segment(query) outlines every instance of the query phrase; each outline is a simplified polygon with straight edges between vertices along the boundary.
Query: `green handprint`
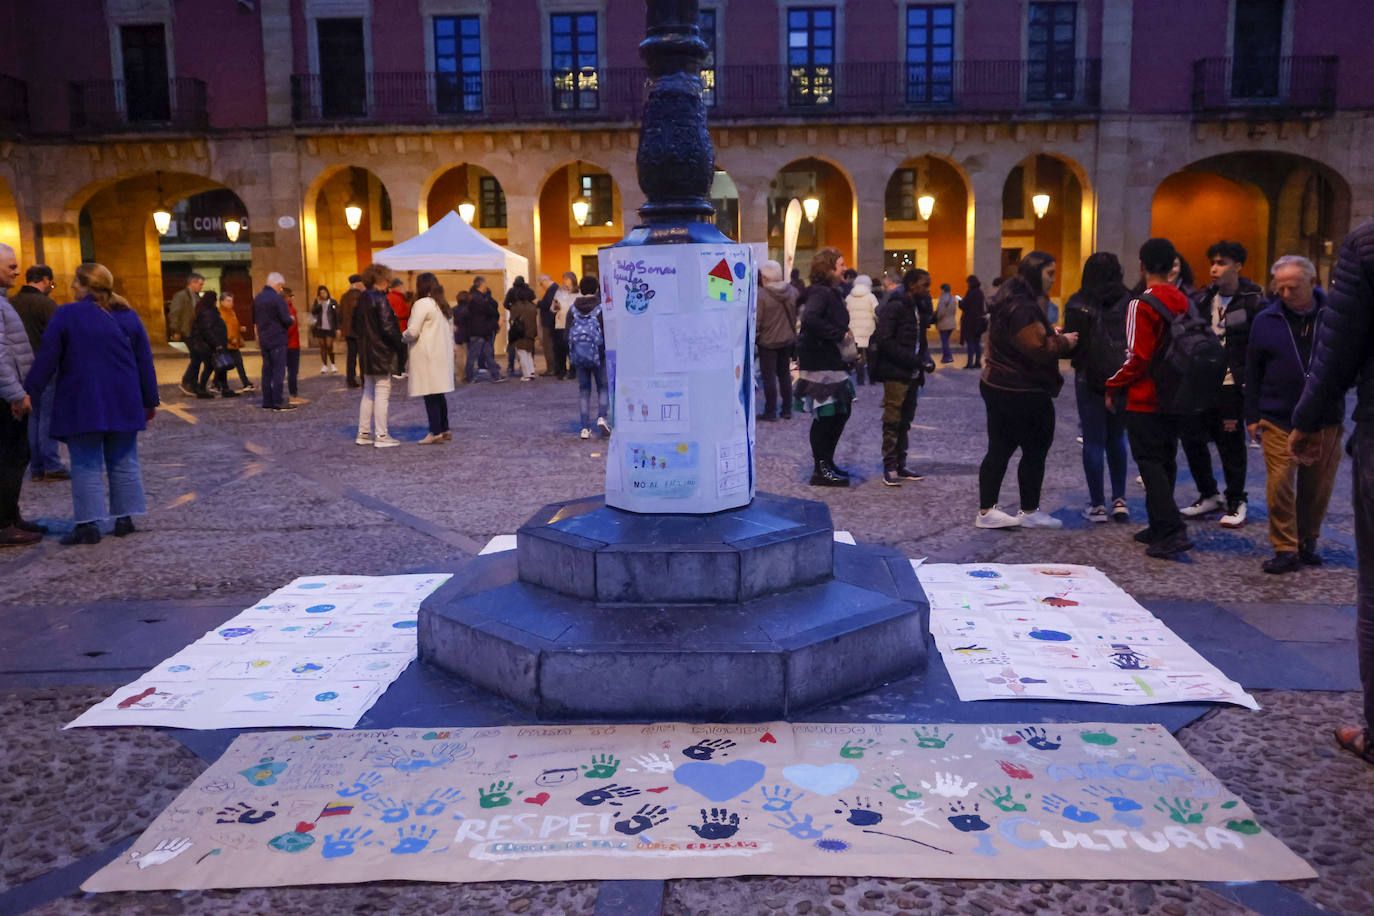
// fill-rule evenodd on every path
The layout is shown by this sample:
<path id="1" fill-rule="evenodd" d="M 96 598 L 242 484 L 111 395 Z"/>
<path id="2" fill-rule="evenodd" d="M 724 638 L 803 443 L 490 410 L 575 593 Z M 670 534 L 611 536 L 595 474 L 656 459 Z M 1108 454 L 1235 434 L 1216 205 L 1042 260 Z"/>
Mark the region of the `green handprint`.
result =
<path id="1" fill-rule="evenodd" d="M 493 808 L 505 806 L 511 804 L 511 799 L 508 794 L 513 787 L 513 783 L 499 780 L 492 783 L 486 791 L 479 788 L 479 804 L 481 808 Z"/>
<path id="2" fill-rule="evenodd" d="M 620 761 L 612 755 L 604 753 L 598 756 L 594 755 L 591 759 L 591 764 L 580 767 L 584 772 L 584 776 L 589 779 L 610 779 L 617 771 Z"/>
<path id="3" fill-rule="evenodd" d="M 1011 788 L 1008 784 L 1000 793 L 993 787 L 985 788 L 982 796 L 1004 812 L 1024 812 L 1028 809 L 1024 804 L 1014 801 Z M 1030 798 L 1029 794 L 1025 797 Z"/>
<path id="4" fill-rule="evenodd" d="M 895 798 L 904 801 L 921 798 L 921 792 L 908 788 L 900 774 L 894 773 L 893 775 L 880 777 L 875 781 L 874 786 L 884 790 Z"/>
<path id="5" fill-rule="evenodd" d="M 949 739 L 953 737 L 953 732 L 941 736 L 937 727 L 915 727 L 913 732 L 917 740 L 917 747 L 928 749 L 940 749 L 945 747 Z"/>
<path id="6" fill-rule="evenodd" d="M 1208 808 L 1208 803 L 1203 803 L 1198 811 L 1193 811 L 1192 800 L 1175 797 L 1171 802 L 1161 795 L 1153 808 L 1169 815 L 1171 819 L 1180 824 L 1197 824 L 1202 822 L 1204 818 L 1203 812 Z"/>
<path id="7" fill-rule="evenodd" d="M 1080 738 L 1086 743 L 1102 746 L 1110 746 L 1116 743 L 1118 739 L 1105 730 L 1098 730 L 1096 731 L 1080 731 Z"/>
<path id="8" fill-rule="evenodd" d="M 848 741 L 841 747 L 840 754 L 841 758 L 856 759 L 864 758 L 864 753 L 878 743 L 873 739 L 858 739 L 854 741 Z"/>

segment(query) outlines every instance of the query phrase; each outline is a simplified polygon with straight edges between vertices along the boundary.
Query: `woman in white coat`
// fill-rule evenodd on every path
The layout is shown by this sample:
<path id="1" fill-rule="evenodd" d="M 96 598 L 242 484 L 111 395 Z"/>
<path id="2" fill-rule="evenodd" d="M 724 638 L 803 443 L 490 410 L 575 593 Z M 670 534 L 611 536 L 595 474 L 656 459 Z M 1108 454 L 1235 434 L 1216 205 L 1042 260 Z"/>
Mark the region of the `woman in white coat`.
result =
<path id="1" fill-rule="evenodd" d="M 433 273 L 424 272 L 416 280 L 416 298 L 403 336 L 409 347 L 408 390 L 410 397 L 423 397 L 427 414 L 429 431 L 419 444 L 431 444 L 451 441 L 446 395 L 455 389 L 454 360 L 454 334 L 451 309 L 445 299 L 442 287 Z"/>
<path id="2" fill-rule="evenodd" d="M 868 384 L 868 353 L 869 339 L 876 327 L 876 309 L 878 302 L 872 291 L 872 279 L 867 275 L 861 274 L 855 277 L 852 288 L 845 301 L 850 320 L 849 327 L 859 351 L 860 359 L 854 371 L 855 384 Z"/>

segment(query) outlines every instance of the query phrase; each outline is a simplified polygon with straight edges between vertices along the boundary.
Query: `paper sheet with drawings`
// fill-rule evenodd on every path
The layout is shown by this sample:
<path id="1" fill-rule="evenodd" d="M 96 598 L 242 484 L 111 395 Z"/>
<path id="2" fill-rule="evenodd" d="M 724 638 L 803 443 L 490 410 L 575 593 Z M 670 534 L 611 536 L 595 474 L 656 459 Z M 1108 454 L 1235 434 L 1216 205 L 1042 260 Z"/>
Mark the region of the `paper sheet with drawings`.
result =
<path id="1" fill-rule="evenodd" d="M 653 342 L 655 367 L 658 372 L 675 372 L 729 370 L 733 365 L 733 344 L 728 313 L 721 308 L 708 311 L 682 314 L 660 315 L 653 320 Z"/>

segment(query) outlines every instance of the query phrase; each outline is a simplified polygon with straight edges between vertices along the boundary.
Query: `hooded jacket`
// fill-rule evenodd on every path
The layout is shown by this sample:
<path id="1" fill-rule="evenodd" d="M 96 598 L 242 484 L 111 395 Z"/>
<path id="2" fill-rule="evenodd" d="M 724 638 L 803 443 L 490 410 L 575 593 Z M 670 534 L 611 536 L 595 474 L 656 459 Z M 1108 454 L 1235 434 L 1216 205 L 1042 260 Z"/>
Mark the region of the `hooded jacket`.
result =
<path id="1" fill-rule="evenodd" d="M 1262 288 L 1241 276 L 1237 290 L 1223 310 L 1219 319 L 1213 313 L 1212 305 L 1219 290 L 1215 283 L 1196 293 L 1196 298 L 1188 297 L 1198 304 L 1199 313 L 1217 328 L 1219 324 L 1223 331 L 1221 335 L 1227 364 L 1228 382 L 1238 384 L 1242 382 L 1245 374 L 1246 358 L 1253 323 L 1266 306 Z"/>
<path id="2" fill-rule="evenodd" d="M 792 346 L 796 341 L 796 327 L 798 307 L 798 295 L 794 287 L 786 281 L 761 283 L 759 290 L 757 309 L 757 333 L 756 338 L 758 346 L 769 349 L 777 349 Z"/>
<path id="3" fill-rule="evenodd" d="M 869 347 L 869 340 L 876 326 L 876 311 L 878 303 L 872 291 L 871 280 L 865 275 L 861 275 L 856 278 L 853 286 L 846 297 L 845 304 L 849 314 L 849 329 L 854 336 L 858 348 Z"/>
<path id="4" fill-rule="evenodd" d="M 1001 285 L 989 308 L 989 341 L 982 381 L 990 387 L 1014 391 L 1043 391 L 1055 397 L 1064 386 L 1058 363 L 1060 358 L 1068 355 L 1072 348 L 1067 339 L 1055 332 L 1039 302 L 1039 296 L 1026 280 L 1018 274 Z"/>

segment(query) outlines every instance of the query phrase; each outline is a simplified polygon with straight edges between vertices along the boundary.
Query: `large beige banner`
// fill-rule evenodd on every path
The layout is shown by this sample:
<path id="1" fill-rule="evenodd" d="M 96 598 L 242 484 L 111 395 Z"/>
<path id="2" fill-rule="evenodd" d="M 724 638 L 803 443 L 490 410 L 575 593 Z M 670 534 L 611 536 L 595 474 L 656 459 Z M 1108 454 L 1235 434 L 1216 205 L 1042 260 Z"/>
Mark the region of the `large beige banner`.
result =
<path id="1" fill-rule="evenodd" d="M 1314 871 L 1257 823 L 1252 810 L 1186 754 L 1162 726 L 1091 724 L 982 726 L 772 723 L 746 725 L 677 724 L 274 732 L 244 735 L 153 823 L 128 854 L 86 881 L 85 890 L 188 889 L 392 880 L 469 881 L 705 877 L 747 874 L 1079 879 L 1279 880 L 1315 877 Z"/>

